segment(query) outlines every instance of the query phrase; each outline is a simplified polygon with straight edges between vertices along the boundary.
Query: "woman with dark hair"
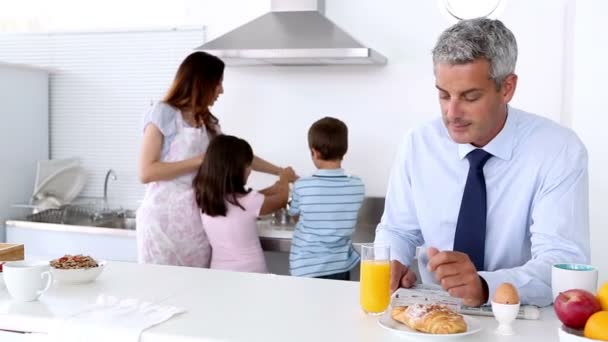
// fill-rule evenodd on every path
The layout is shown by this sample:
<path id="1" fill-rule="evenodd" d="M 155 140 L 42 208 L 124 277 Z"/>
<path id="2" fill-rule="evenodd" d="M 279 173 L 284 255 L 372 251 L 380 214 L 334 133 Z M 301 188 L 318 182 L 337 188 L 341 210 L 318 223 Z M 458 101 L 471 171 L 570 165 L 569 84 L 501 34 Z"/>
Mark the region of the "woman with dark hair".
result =
<path id="1" fill-rule="evenodd" d="M 139 172 L 141 181 L 147 185 L 146 194 L 137 213 L 138 262 L 199 267 L 208 267 L 210 254 L 209 244 L 202 228 L 202 224 L 192 188 L 192 180 L 196 171 L 202 163 L 203 157 L 210 141 L 221 134 L 219 121 L 209 110 L 223 91 L 224 64 L 218 57 L 202 52 L 193 52 L 181 63 L 171 86 L 163 101 L 153 106 L 145 116 L 143 140 L 140 156 Z M 251 165 L 254 170 L 277 175 L 283 169 L 254 156 Z"/>
<path id="2" fill-rule="evenodd" d="M 278 181 L 272 186 L 259 192 L 244 188 L 251 171 L 254 158 L 250 145 L 244 140 L 233 136 L 221 135 L 212 140 L 208 148 L 201 166 L 193 182 L 196 200 L 201 212 L 203 226 L 211 246 L 211 268 L 236 271 L 266 273 L 267 269 L 258 234 L 256 222 L 258 216 L 271 213 L 285 206 L 288 200 L 289 180 L 296 177 L 291 168 L 282 169 Z"/>

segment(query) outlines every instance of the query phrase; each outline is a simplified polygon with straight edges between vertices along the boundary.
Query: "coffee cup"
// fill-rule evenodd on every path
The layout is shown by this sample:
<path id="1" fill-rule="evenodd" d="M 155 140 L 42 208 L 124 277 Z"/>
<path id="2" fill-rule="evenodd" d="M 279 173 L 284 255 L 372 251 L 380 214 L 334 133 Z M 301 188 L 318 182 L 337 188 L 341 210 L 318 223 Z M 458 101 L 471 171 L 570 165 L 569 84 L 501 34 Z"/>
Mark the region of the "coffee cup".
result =
<path id="1" fill-rule="evenodd" d="M 24 302 L 35 301 L 49 288 L 52 283 L 52 277 L 49 264 L 44 262 L 16 261 L 18 262 L 8 262 L 3 265 L 4 282 L 11 297 L 18 301 Z"/>
<path id="2" fill-rule="evenodd" d="M 590 265 L 569 263 L 559 263 L 552 266 L 551 279 L 552 295 L 554 299 L 562 292 L 572 289 L 582 289 L 595 294 L 597 290 L 598 274 L 598 269 Z"/>

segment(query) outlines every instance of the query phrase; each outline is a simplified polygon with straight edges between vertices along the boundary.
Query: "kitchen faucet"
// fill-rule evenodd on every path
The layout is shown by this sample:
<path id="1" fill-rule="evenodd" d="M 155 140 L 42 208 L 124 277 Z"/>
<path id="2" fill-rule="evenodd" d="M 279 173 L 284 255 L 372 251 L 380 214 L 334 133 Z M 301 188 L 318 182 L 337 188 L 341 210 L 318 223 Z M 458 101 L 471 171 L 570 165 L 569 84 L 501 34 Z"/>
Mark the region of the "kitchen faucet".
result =
<path id="1" fill-rule="evenodd" d="M 115 172 L 113 169 L 109 169 L 106 174 L 104 184 L 104 194 L 103 199 L 104 207 L 107 207 L 107 197 L 108 181 L 111 175 L 113 180 L 117 180 L 117 177 Z"/>

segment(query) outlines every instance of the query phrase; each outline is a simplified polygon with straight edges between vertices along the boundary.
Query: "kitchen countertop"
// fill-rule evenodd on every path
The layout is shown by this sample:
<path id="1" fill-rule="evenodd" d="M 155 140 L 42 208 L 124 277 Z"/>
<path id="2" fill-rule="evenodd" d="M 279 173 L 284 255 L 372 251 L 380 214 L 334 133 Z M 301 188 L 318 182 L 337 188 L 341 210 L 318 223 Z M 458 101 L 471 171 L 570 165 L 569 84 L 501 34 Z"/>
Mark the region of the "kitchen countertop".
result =
<path id="1" fill-rule="evenodd" d="M 65 232 L 108 235 L 131 237 L 136 237 L 136 230 L 84 226 L 35 222 L 23 220 L 6 220 L 6 226 L 25 228 Z M 278 239 L 291 239 L 293 235 L 293 226 L 278 226 L 271 224 L 270 220 L 261 220 L 257 221 L 259 234 L 261 238 Z"/>
<path id="2" fill-rule="evenodd" d="M 2 285 L 0 291 L 0 329 L 19 331 L 45 333 L 63 317 L 80 311 L 94 302 L 100 293 L 124 298 L 128 297 L 185 308 L 187 312 L 144 332 L 141 337 L 141 342 L 190 341 L 335 341 L 404 341 L 401 338 L 379 326 L 376 317 L 363 314 L 359 307 L 359 282 L 352 282 L 233 272 L 194 268 L 110 262 L 96 282 L 82 285 L 61 285 L 56 283 L 41 298 L 38 302 L 22 303 L 13 302 Z M 498 336 L 493 333 L 496 323 L 492 317 L 477 317 L 483 328 L 481 332 L 459 339 L 463 341 L 511 341 L 524 342 L 557 341 L 557 330 L 560 325 L 550 307 L 541 310 L 541 320 L 519 320 L 514 323 L 515 336 Z"/>
<path id="3" fill-rule="evenodd" d="M 54 231 L 92 234 L 107 235 L 130 237 L 134 238 L 136 234 L 135 230 L 108 228 L 62 224 L 47 223 L 41 222 L 36 222 L 24 220 L 7 220 L 5 224 L 7 226 L 32 229 Z"/>

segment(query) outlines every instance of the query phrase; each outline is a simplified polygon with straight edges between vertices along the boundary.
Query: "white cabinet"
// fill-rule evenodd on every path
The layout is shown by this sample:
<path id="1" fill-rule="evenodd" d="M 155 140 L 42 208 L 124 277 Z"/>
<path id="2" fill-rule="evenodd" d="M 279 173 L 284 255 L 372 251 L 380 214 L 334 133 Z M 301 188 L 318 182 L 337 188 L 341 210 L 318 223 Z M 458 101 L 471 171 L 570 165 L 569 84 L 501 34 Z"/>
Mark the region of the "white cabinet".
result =
<path id="1" fill-rule="evenodd" d="M 28 203 L 33 190 L 37 160 L 49 159 L 49 74 L 46 70 L 25 66 L 0 63 L 0 192 L 0 241 L 4 241 L 4 221 L 19 214 L 10 205 L 17 203 Z"/>
<path id="2" fill-rule="evenodd" d="M 61 229 L 40 229 L 35 227 L 36 223 L 31 223 L 32 227 L 24 226 L 25 221 L 19 221 L 19 227 L 8 221 L 6 228 L 7 242 L 24 244 L 26 256 L 41 257 L 52 259 L 68 254 L 83 254 L 92 256 L 97 259 L 105 260 L 137 262 L 137 255 L 136 240 L 134 236 L 94 233 L 79 231 L 74 226 L 60 225 L 53 225 Z M 87 228 L 94 230 L 99 228 Z"/>

